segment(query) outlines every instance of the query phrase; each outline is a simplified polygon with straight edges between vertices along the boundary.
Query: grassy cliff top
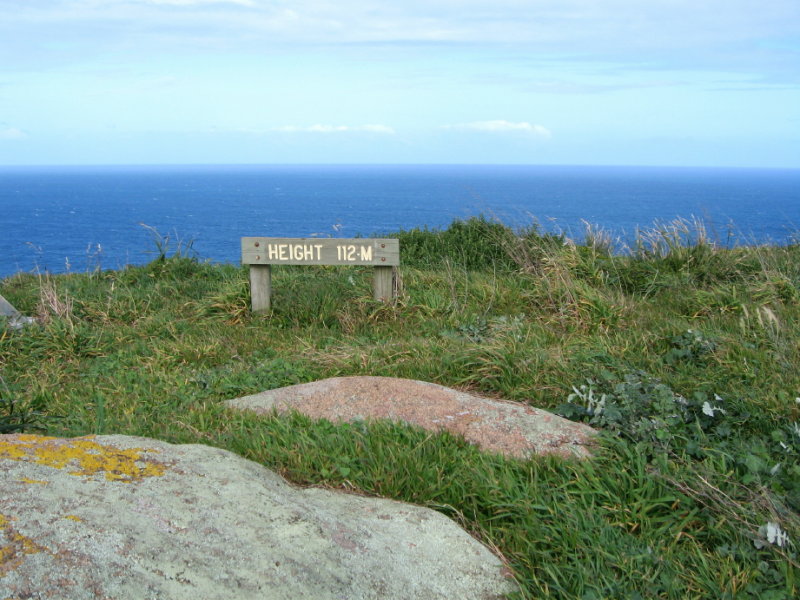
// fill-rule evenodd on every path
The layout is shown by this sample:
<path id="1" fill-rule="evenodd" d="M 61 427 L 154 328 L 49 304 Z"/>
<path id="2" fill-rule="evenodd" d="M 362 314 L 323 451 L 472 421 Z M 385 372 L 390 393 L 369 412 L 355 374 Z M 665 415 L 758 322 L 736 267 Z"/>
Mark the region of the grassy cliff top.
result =
<path id="1" fill-rule="evenodd" d="M 145 266 L 58 276 L 16 275 L 0 282 L 0 294 L 39 323 L 17 331 L 0 324 L 0 428 L 7 431 L 46 428 L 51 436 L 116 433 L 222 446 L 275 469 L 296 482 L 353 489 L 430 506 L 455 518 L 505 556 L 529 598 L 794 598 L 800 593 L 800 246 L 718 248 L 698 225 L 678 222 L 644 233 L 623 253 L 597 231 L 579 243 L 532 229 L 517 232 L 482 218 L 456 222 L 445 231 L 401 231 L 400 295 L 395 305 L 372 301 L 370 268 L 348 267 L 273 267 L 272 313 L 251 316 L 246 268 L 210 264 L 162 246 L 159 258 Z M 260 417 L 223 410 L 222 400 L 273 388 L 340 375 L 381 375 L 417 379 L 526 403 L 590 423 L 606 433 L 598 457 L 588 462 L 537 459 L 523 462 L 482 454 L 459 439 L 392 424 L 331 425 L 295 415 Z"/>

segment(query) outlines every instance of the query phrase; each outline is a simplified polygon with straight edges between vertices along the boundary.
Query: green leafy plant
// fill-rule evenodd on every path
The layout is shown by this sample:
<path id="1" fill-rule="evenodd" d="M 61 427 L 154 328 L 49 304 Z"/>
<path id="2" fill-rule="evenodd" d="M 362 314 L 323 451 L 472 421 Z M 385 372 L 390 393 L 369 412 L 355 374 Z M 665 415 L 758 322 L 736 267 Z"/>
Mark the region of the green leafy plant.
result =
<path id="1" fill-rule="evenodd" d="M 670 342 L 670 348 L 664 356 L 664 359 L 667 364 L 674 365 L 681 362 L 687 362 L 696 364 L 706 360 L 707 356 L 712 354 L 717 347 L 715 342 L 705 337 L 702 332 L 694 329 L 689 329 L 682 333 L 671 337 Z"/>
<path id="2" fill-rule="evenodd" d="M 591 424 L 612 432 L 635 443 L 644 442 L 651 444 L 656 448 L 670 448 L 676 435 L 680 435 L 687 424 L 694 423 L 702 429 L 710 425 L 715 414 L 725 412 L 719 404 L 713 407 L 705 400 L 701 406 L 696 400 L 688 400 L 675 392 L 667 385 L 640 372 L 626 374 L 622 381 L 604 390 L 594 380 L 573 389 L 573 393 L 568 396 L 567 403 L 558 406 L 558 412 L 566 417 L 586 419 Z"/>

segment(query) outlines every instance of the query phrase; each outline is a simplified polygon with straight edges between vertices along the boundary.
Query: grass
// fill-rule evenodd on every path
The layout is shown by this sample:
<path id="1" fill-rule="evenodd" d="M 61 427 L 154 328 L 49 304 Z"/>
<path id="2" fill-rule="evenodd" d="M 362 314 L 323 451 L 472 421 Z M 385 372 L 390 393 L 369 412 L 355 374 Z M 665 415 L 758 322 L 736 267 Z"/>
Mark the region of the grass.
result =
<path id="1" fill-rule="evenodd" d="M 251 316 L 246 269 L 231 265 L 212 265 L 159 245 L 158 258 L 146 266 L 49 277 L 18 274 L 0 282 L 0 292 L 25 314 L 36 315 L 39 324 L 17 332 L 0 324 L 0 426 L 5 432 L 46 425 L 51 436 L 118 433 L 223 447 L 276 470 L 297 483 L 330 486 L 413 502 L 446 513 L 503 555 L 522 587 L 521 598 L 792 598 L 800 596 L 800 368 L 800 245 L 722 248 L 711 241 L 700 223 L 674 222 L 643 232 L 629 249 L 615 252 L 607 234 L 594 230 L 581 243 L 530 229 L 515 231 L 484 218 L 456 222 L 445 231 L 401 231 L 402 294 L 394 306 L 373 302 L 369 269 L 329 267 L 274 267 L 272 314 Z M 312 421 L 300 415 L 261 417 L 224 411 L 223 399 L 327 377 L 362 374 L 409 377 L 527 403 L 591 423 L 605 433 L 596 458 L 583 462 L 543 458 L 521 461 L 483 454 L 460 439 L 397 424 L 343 425 Z"/>

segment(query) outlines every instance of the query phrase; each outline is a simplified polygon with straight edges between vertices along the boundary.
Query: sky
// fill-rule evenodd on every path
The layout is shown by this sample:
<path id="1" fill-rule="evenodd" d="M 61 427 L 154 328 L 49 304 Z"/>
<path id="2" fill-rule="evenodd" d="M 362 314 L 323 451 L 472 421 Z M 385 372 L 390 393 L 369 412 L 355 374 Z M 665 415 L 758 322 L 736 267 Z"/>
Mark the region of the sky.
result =
<path id="1" fill-rule="evenodd" d="M 0 0 L 0 165 L 75 164 L 227 164 L 348 163 L 646 165 L 800 168 L 800 0 Z"/>

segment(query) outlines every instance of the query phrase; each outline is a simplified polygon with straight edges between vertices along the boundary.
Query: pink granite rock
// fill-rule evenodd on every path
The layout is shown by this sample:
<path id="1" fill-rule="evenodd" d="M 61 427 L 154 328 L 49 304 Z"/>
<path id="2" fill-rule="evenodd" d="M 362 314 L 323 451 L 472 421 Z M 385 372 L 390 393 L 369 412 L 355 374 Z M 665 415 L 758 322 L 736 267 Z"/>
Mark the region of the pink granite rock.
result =
<path id="1" fill-rule="evenodd" d="M 446 430 L 464 438 L 484 450 L 521 458 L 544 454 L 554 454 L 566 457 L 588 457 L 594 431 L 591 427 L 518 402 L 501 401 L 479 397 L 432 383 L 385 377 L 360 376 L 334 378 L 272 390 L 228 401 L 228 407 L 260 412 L 297 410 L 314 418 L 324 418 L 335 422 L 377 419 L 402 421 L 435 431 Z"/>

